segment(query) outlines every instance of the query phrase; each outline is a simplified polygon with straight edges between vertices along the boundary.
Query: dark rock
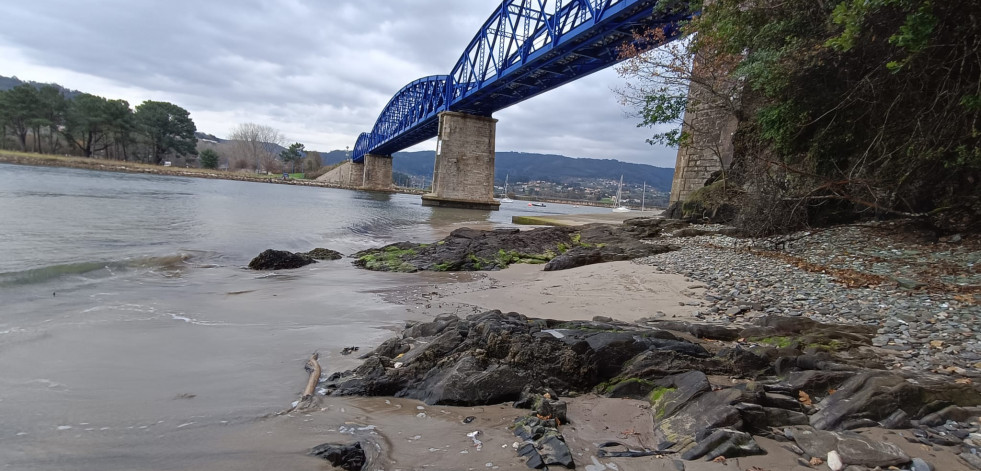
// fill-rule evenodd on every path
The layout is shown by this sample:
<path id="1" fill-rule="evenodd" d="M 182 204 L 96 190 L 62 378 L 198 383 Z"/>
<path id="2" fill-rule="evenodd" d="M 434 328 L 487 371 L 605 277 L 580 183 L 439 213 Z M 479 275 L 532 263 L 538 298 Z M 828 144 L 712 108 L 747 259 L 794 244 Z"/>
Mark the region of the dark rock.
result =
<path id="1" fill-rule="evenodd" d="M 981 456 L 975 454 L 969 453 L 960 453 L 958 456 L 974 469 L 977 470 L 981 470 Z"/>
<path id="2" fill-rule="evenodd" d="M 699 395 L 694 399 L 678 407 L 677 401 L 670 401 L 663 405 L 656 403 L 652 406 L 657 421 L 655 427 L 655 437 L 658 443 L 671 442 L 675 444 L 674 449 L 685 450 L 695 443 L 695 438 L 697 434 L 716 429 L 727 427 L 735 429 L 741 429 L 743 424 L 739 410 L 733 405 L 743 401 L 743 393 L 735 389 L 714 390 Z M 675 408 L 677 411 L 669 415 L 662 412 Z"/>
<path id="3" fill-rule="evenodd" d="M 696 324 L 690 326 L 688 330 L 690 334 L 698 338 L 702 338 L 714 340 L 731 341 L 737 340 L 739 338 L 740 331 L 737 329 L 713 325 L 700 325 Z"/>
<path id="4" fill-rule="evenodd" d="M 400 392 L 397 396 L 415 398 L 430 404 L 458 405 L 491 404 L 512 401 L 517 398 L 525 384 L 532 381 L 527 372 L 517 370 L 507 365 L 484 366 L 478 358 L 467 355 L 459 358 L 452 366 L 431 370 L 421 384 L 411 389 Z"/>
<path id="5" fill-rule="evenodd" d="M 726 458 L 764 454 L 764 452 L 753 439 L 750 434 L 732 429 L 723 428 L 716 430 L 704 439 L 699 441 L 696 445 L 681 456 L 683 460 L 694 460 L 702 458 L 709 460 L 722 456 Z"/>
<path id="6" fill-rule="evenodd" d="M 911 465 L 911 471 L 934 471 L 934 466 L 930 463 L 920 458 L 913 458 Z"/>
<path id="7" fill-rule="evenodd" d="M 544 399 L 541 403 L 541 405 L 537 410 L 537 414 L 543 417 L 557 419 L 562 424 L 570 423 L 567 414 L 568 405 L 565 401 L 559 400 Z"/>
<path id="8" fill-rule="evenodd" d="M 891 415 L 905 403 L 919 396 L 918 388 L 899 376 L 881 372 L 863 372 L 844 383 L 838 391 L 821 402 L 821 410 L 811 417 L 811 422 L 814 427 L 823 430 L 841 430 L 843 421 L 856 418 L 866 418 L 872 420 L 883 420 Z"/>
<path id="9" fill-rule="evenodd" d="M 901 410 L 897 410 L 885 419 L 880 421 L 879 425 L 888 429 L 906 429 L 911 427 L 911 422 L 907 413 Z"/>
<path id="10" fill-rule="evenodd" d="M 765 386 L 767 391 L 778 392 L 792 396 L 798 394 L 801 390 L 813 397 L 823 397 L 832 389 L 837 389 L 843 382 L 855 375 L 853 372 L 843 371 L 831 371 L 809 370 L 807 371 L 792 371 L 787 374 L 787 381 L 785 382 Z"/>
<path id="11" fill-rule="evenodd" d="M 775 393 L 765 393 L 762 399 L 762 404 L 765 406 L 790 410 L 795 411 L 801 411 L 801 405 L 799 401 L 792 397 Z"/>
<path id="12" fill-rule="evenodd" d="M 837 450 L 844 464 L 871 467 L 886 467 L 903 464 L 910 462 L 910 457 L 903 452 L 899 447 L 891 443 L 875 441 L 859 435 L 842 437 L 837 445 Z"/>
<path id="13" fill-rule="evenodd" d="M 706 375 L 699 371 L 692 371 L 662 378 L 655 383 L 657 394 L 652 394 L 650 400 L 655 419 L 659 419 L 671 416 L 695 398 L 704 393 L 711 391 L 711 386 Z"/>
<path id="14" fill-rule="evenodd" d="M 637 239 L 651 231 L 637 229 L 641 226 L 617 226 L 605 224 L 593 224 L 577 227 L 550 227 L 521 231 L 516 229 L 480 230 L 465 228 L 455 230 L 448 236 L 434 244 L 421 244 L 402 242 L 353 254 L 354 265 L 371 270 L 409 272 L 422 270 L 443 271 L 469 271 L 502 269 L 513 263 L 550 263 L 548 270 L 569 268 L 586 264 L 637 258 L 676 249 L 672 247 L 644 243 Z"/>
<path id="15" fill-rule="evenodd" d="M 627 260 L 628 258 L 622 256 L 618 257 L 611 257 L 610 254 L 605 254 L 598 248 L 577 247 L 548 261 L 543 268 L 543 271 L 555 271 L 562 270 L 611 261 Z"/>
<path id="16" fill-rule="evenodd" d="M 299 268 L 316 262 L 313 258 L 305 254 L 300 254 L 284 251 L 269 249 L 263 252 L 249 262 L 249 268 L 255 270 L 274 270 Z"/>
<path id="17" fill-rule="evenodd" d="M 824 458 L 831 451 L 836 450 L 838 442 L 838 436 L 834 433 L 815 429 L 811 427 L 803 426 L 798 427 L 790 427 L 785 432 L 808 456 Z"/>
<path id="18" fill-rule="evenodd" d="M 676 246 L 647 244 L 638 245 L 621 242 L 621 244 L 584 247 L 585 246 L 576 247 L 552 259 L 545 264 L 542 271 L 555 271 L 574 268 L 592 264 L 627 260 L 678 250 Z"/>
<path id="19" fill-rule="evenodd" d="M 934 426 L 943 425 L 949 420 L 964 422 L 973 417 L 977 417 L 977 413 L 965 408 L 954 406 L 949 406 L 941 410 L 927 415 L 918 420 L 921 425 Z"/>
<path id="20" fill-rule="evenodd" d="M 661 234 L 665 220 L 660 218 L 633 218 L 622 221 L 622 229 L 640 239 L 653 238 Z"/>
<path id="21" fill-rule="evenodd" d="M 840 430 L 852 430 L 862 428 L 866 428 L 878 426 L 878 422 L 867 418 L 856 418 L 846 420 L 840 425 Z"/>
<path id="22" fill-rule="evenodd" d="M 614 398 L 646 399 L 655 387 L 650 381 L 633 378 L 629 378 L 618 382 L 607 388 L 603 393 L 604 396 Z"/>
<path id="23" fill-rule="evenodd" d="M 554 420 L 542 420 L 533 416 L 527 416 L 516 419 L 513 431 L 516 436 L 528 442 L 517 450 L 519 456 L 528 457 L 527 466 L 537 469 L 546 467 L 550 465 L 560 465 L 571 469 L 575 467 L 572 455 L 561 434 L 557 429 L 558 423 Z"/>
<path id="24" fill-rule="evenodd" d="M 972 405 L 981 402 L 981 394 L 967 385 L 940 382 L 936 383 L 921 381 L 917 384 L 910 383 L 903 377 L 892 373 L 880 371 L 862 371 L 841 385 L 837 392 L 820 402 L 820 410 L 811 417 L 811 424 L 816 428 L 824 430 L 843 430 L 846 421 L 858 419 L 867 419 L 873 421 L 882 421 L 893 415 L 898 410 L 902 410 L 911 416 L 927 404 L 941 400 Z"/>
<path id="25" fill-rule="evenodd" d="M 352 444 L 346 444 L 326 443 L 313 448 L 307 454 L 321 458 L 329 462 L 334 466 L 347 471 L 360 471 L 366 463 L 366 456 L 359 441 Z"/>
<path id="26" fill-rule="evenodd" d="M 549 433 L 537 442 L 538 452 L 542 458 L 543 463 L 547 466 L 554 465 L 560 465 L 570 469 L 576 468 L 575 466 L 572 454 L 561 435 L 557 433 Z"/>
<path id="27" fill-rule="evenodd" d="M 350 354 L 359 350 L 359 347 L 355 346 L 351 346 L 353 347 L 345 347 L 341 350 L 340 354 L 343 355 L 350 355 Z"/>
<path id="28" fill-rule="evenodd" d="M 930 434 L 927 439 L 930 443 L 942 446 L 956 446 L 962 444 L 962 439 L 960 439 L 955 436 L 944 433 L 945 434 Z"/>
<path id="29" fill-rule="evenodd" d="M 771 427 L 780 427 L 798 425 L 809 425 L 809 418 L 802 412 L 778 408 L 768 408 L 763 408 L 767 425 Z"/>
<path id="30" fill-rule="evenodd" d="M 343 258 L 343 255 L 339 252 L 330 249 L 322 248 L 316 248 L 304 254 L 310 257 L 317 260 L 337 260 Z"/>
<path id="31" fill-rule="evenodd" d="M 538 336 L 539 326 L 520 314 L 489 311 L 461 320 L 453 316 L 437 318 L 434 322 L 412 326 L 411 331 L 435 336 L 415 338 L 406 337 L 396 342 L 386 342 L 375 352 L 389 354 L 403 350 L 407 344 L 412 347 L 398 359 L 371 354 L 361 367 L 336 379 L 326 387 L 334 395 L 374 395 L 381 391 L 385 394 L 419 399 L 431 404 L 480 405 L 516 400 L 526 386 L 585 392 L 601 381 L 599 365 L 608 365 L 611 369 L 607 374 L 616 374 L 628 357 L 619 348 L 643 348 L 645 344 L 636 342 L 631 336 L 603 335 L 591 339 L 597 332 L 581 332 L 585 339 L 568 342 L 568 338 L 558 339 L 550 335 Z M 591 340 L 599 351 L 594 351 L 587 340 Z"/>

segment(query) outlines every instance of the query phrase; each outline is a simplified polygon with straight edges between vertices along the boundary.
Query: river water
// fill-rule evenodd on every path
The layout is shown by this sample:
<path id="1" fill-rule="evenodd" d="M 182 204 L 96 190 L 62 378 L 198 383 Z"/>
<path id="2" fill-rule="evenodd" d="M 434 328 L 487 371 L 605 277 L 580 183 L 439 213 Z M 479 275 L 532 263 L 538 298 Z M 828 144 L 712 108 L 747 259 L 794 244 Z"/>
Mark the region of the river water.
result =
<path id="1" fill-rule="evenodd" d="M 271 422 L 269 417 L 294 402 L 307 381 L 301 366 L 312 351 L 319 351 L 326 371 L 354 367 L 357 359 L 337 353 L 344 346 L 371 346 L 389 336 L 409 315 L 404 307 L 387 303 L 379 293 L 391 289 L 444 280 L 434 276 L 378 273 L 355 269 L 347 259 L 276 273 L 258 273 L 245 268 L 249 260 L 267 247 L 300 252 L 323 246 L 347 254 L 397 241 L 433 242 L 456 227 L 507 227 L 513 215 L 606 212 L 610 210 L 551 204 L 544 208 L 512 203 L 495 212 L 422 207 L 419 196 L 269 184 L 0 164 L 0 466 L 4 469 L 101 470 L 160 469 L 323 469 L 323 465 L 264 446 L 266 435 L 286 435 L 296 424 Z M 362 411 L 379 409 L 378 403 L 360 404 L 354 399 L 346 407 Z"/>

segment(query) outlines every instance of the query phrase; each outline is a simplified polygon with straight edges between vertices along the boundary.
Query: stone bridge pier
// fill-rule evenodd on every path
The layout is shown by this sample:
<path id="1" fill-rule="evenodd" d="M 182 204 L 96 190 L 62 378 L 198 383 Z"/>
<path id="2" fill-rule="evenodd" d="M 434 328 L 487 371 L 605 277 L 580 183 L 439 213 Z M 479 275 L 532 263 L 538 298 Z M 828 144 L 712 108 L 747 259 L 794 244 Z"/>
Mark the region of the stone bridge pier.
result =
<path id="1" fill-rule="evenodd" d="M 365 154 L 363 164 L 363 176 L 360 189 L 372 191 L 393 191 L 393 178 L 392 156 L 388 155 Z"/>
<path id="2" fill-rule="evenodd" d="M 428 206 L 450 207 L 471 209 L 498 210 L 501 203 L 493 198 L 494 188 L 495 142 L 497 120 L 490 117 L 479 116 L 456 112 L 444 112 L 439 115 L 439 123 L 432 192 L 422 196 L 422 205 Z"/>

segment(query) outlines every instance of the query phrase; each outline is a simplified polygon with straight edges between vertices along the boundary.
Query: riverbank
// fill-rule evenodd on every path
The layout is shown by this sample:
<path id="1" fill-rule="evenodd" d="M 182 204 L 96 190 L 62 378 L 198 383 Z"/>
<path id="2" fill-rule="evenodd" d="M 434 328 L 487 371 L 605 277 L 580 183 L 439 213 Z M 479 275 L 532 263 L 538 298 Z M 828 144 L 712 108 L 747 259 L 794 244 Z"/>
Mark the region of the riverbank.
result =
<path id="1" fill-rule="evenodd" d="M 132 162 L 79 157 L 36 154 L 0 150 L 0 163 L 4 163 L 29 166 L 60 167 L 101 171 L 147 174 L 212 179 L 218 179 L 238 181 L 332 188 L 344 188 L 340 186 L 314 180 L 291 179 L 285 180 L 278 176 L 261 176 L 249 173 L 224 171 L 211 169 L 169 167 Z"/>
<path id="2" fill-rule="evenodd" d="M 752 435 L 766 455 L 681 461 L 680 456 L 604 457 L 598 443 L 614 440 L 634 449 L 657 449 L 664 437 L 657 403 L 599 393 L 563 395 L 570 423 L 559 428 L 578 466 L 589 470 L 676 469 L 696 470 L 723 469 L 782 470 L 827 469 L 830 450 L 850 461 L 859 458 L 833 446 L 836 440 L 848 440 L 891 453 L 890 458 L 847 469 L 859 470 L 898 465 L 895 469 L 976 469 L 979 401 L 971 402 L 955 416 L 925 417 L 951 402 L 914 405 L 887 401 L 886 409 L 861 402 L 873 397 L 893 397 L 895 387 L 952 387 L 977 394 L 981 375 L 981 274 L 977 268 L 981 253 L 977 237 L 963 236 L 940 239 L 897 221 L 831 228 L 770 239 L 740 239 L 714 233 L 719 228 L 693 225 L 671 239 L 681 249 L 633 261 L 600 264 L 553 272 L 542 272 L 537 266 L 517 265 L 502 271 L 477 274 L 475 280 L 450 284 L 423 284 L 412 289 L 387 293 L 387 297 L 423 319 L 452 316 L 462 319 L 496 309 L 557 322 L 592 322 L 599 333 L 662 328 L 717 355 L 724 351 L 780 352 L 797 362 L 790 379 L 826 375 L 838 377 L 823 386 L 797 384 L 808 396 L 776 394 L 777 377 L 745 377 L 745 372 L 721 375 L 705 370 L 712 391 L 757 390 L 767 398 L 761 411 L 787 400 L 777 407 L 838 435 L 777 421 Z M 508 433 L 508 405 L 450 409 L 421 404 L 419 411 L 435 409 L 445 416 L 468 415 L 489 419 L 472 428 L 444 419 L 445 432 L 459 429 L 458 437 L 437 432 L 441 445 L 422 435 L 418 444 L 443 455 L 424 462 L 435 469 L 479 469 L 484 462 L 490 468 L 519 469 L 524 459 L 517 459 L 513 444 L 522 442 Z M 779 318 L 793 319 L 788 326 L 819 322 L 835 336 L 825 351 L 796 341 L 793 333 L 750 338 L 744 333 Z M 423 348 L 436 339 L 410 337 L 426 330 L 419 327 L 401 337 Z M 476 450 L 463 431 L 481 431 L 484 447 Z M 709 328 L 739 333 L 731 337 L 691 335 Z M 814 432 L 832 443 L 813 447 L 803 436 Z M 839 367 L 805 365 L 809 354 Z M 904 423 L 874 414 L 894 415 L 913 407 Z M 841 414 L 842 404 L 859 403 L 849 414 Z M 406 354 L 403 363 L 410 364 L 421 354 Z M 528 412 L 512 408 L 512 419 Z M 452 363 L 456 357 L 444 352 L 441 357 Z"/>

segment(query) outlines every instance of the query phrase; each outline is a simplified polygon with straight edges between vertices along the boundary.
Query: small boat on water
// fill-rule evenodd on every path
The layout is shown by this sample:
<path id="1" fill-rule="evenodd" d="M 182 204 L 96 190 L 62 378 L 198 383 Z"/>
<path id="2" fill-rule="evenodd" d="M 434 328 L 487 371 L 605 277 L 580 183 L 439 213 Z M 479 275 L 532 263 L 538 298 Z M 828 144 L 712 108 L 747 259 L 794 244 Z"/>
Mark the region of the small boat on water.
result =
<path id="1" fill-rule="evenodd" d="M 543 207 L 547 206 L 546 205 L 545 203 L 528 203 L 528 206 Z"/>
<path id="2" fill-rule="evenodd" d="M 617 206 L 612 209 L 613 212 L 628 212 L 631 210 L 622 204 L 622 194 L 623 176 L 621 175 L 615 203 Z"/>
<path id="3" fill-rule="evenodd" d="M 514 200 L 508 197 L 508 185 L 509 173 L 506 177 L 504 188 L 503 197 L 500 201 L 502 203 L 512 203 Z"/>

